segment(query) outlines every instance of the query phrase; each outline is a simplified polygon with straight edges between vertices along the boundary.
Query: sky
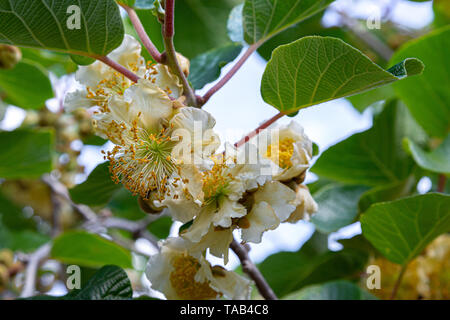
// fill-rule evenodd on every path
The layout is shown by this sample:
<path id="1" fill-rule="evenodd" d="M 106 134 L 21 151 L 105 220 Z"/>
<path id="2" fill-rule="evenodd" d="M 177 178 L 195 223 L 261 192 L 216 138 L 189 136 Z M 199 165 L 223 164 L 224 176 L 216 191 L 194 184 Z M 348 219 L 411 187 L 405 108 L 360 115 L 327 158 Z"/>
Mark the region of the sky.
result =
<path id="1" fill-rule="evenodd" d="M 230 82 L 220 91 L 210 99 L 204 108 L 214 116 L 217 122 L 215 129 L 221 137 L 222 142 L 227 141 L 233 143 L 278 112 L 262 100 L 260 93 L 260 84 L 266 61 L 255 53 Z M 340 99 L 302 110 L 295 118 L 283 118 L 277 123 L 286 124 L 293 120 L 300 122 L 309 138 L 317 144 L 321 152 L 331 146 L 355 133 L 366 130 L 372 126 L 372 117 L 370 109 L 361 114 L 354 109 L 345 99 Z M 280 251 L 293 251 L 298 250 L 314 231 L 312 224 L 305 222 L 300 222 L 296 224 L 283 224 L 275 230 L 264 233 L 262 244 L 251 244 L 250 257 L 256 262 L 260 262 L 270 254 Z M 399 0 L 391 14 L 392 20 L 409 28 L 422 28 L 431 22 L 433 18 L 431 2 L 414 2 Z M 333 6 L 348 13 L 356 18 L 366 18 L 377 13 L 389 0 L 337 0 Z M 7 130 L 12 130 L 19 126 L 25 116 L 23 110 L 13 107 L 8 107 L 4 120 L 0 122 L 0 129 Z M 80 164 L 85 165 L 89 173 L 102 159 L 100 153 L 101 148 L 93 147 L 84 147 L 79 160 Z M 329 248 L 336 251 L 340 248 L 335 239 L 348 238 L 361 232 L 359 222 L 330 235 Z M 324 25 L 329 26 L 335 25 L 339 21 L 336 15 L 332 10 L 328 10 L 323 19 Z M 240 263 L 235 255 L 231 254 L 227 268 L 232 269 Z M 145 242 L 138 242 L 142 250 L 150 250 Z M 220 260 L 209 257 L 214 264 L 222 264 Z M 315 178 L 313 174 L 308 174 L 307 181 L 313 181 Z M 222 74 L 226 73 L 230 68 L 231 64 L 223 69 Z M 56 100 L 49 102 L 50 109 L 56 104 Z M 205 92 L 212 84 L 203 89 L 200 93 Z M 177 224 L 172 231 L 176 235 Z M 85 177 L 80 176 L 79 183 Z"/>

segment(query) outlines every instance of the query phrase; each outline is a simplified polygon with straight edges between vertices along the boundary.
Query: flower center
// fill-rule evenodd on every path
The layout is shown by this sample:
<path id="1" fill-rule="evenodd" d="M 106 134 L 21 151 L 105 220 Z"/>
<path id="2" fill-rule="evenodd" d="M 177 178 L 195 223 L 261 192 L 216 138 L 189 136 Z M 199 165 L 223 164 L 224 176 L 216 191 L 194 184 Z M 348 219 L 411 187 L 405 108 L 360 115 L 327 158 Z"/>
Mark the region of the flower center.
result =
<path id="1" fill-rule="evenodd" d="M 231 175 L 224 175 L 224 170 L 228 167 L 223 163 L 216 162 L 211 170 L 203 172 L 203 189 L 205 200 L 207 204 L 215 203 L 228 194 L 228 186 L 231 179 Z"/>
<path id="2" fill-rule="evenodd" d="M 201 267 L 200 263 L 194 258 L 190 256 L 178 256 L 173 260 L 172 265 L 174 269 L 170 275 L 170 282 L 175 291 L 180 299 L 185 300 L 200 300 L 213 299 L 217 297 L 218 293 L 210 287 L 209 282 L 204 282 L 202 283 L 195 281 L 195 276 Z"/>
<path id="3" fill-rule="evenodd" d="M 178 173 L 178 167 L 171 157 L 171 152 L 176 143 L 171 140 L 168 130 L 163 129 L 158 134 L 150 133 L 143 129 L 138 129 L 135 121 L 134 125 L 126 135 L 122 135 L 122 142 L 120 146 L 116 146 L 112 152 L 108 152 L 105 158 L 110 161 L 110 170 L 116 183 L 121 183 L 135 195 L 139 195 L 146 200 L 150 199 L 150 194 L 154 192 L 156 200 L 163 200 L 166 196 L 170 196 L 170 184 L 175 186 L 176 182 L 169 179 L 174 173 Z"/>
<path id="4" fill-rule="evenodd" d="M 291 158 L 293 154 L 294 150 L 294 143 L 295 141 L 291 138 L 286 138 L 282 140 L 277 144 L 272 144 L 268 146 L 265 157 L 271 160 L 275 163 L 280 167 L 284 169 L 292 166 Z"/>

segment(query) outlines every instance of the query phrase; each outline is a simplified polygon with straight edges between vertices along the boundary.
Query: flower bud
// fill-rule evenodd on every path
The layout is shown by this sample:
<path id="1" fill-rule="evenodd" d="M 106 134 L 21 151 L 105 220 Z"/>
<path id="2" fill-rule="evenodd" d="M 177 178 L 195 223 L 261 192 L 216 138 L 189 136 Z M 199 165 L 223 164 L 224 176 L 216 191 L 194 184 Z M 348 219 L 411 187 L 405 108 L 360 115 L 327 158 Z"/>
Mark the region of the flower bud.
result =
<path id="1" fill-rule="evenodd" d="M 152 202 L 154 201 L 150 200 L 146 200 L 141 197 L 139 197 L 138 200 L 139 205 L 141 209 L 142 210 L 147 213 L 150 214 L 156 214 L 156 215 L 160 214 L 163 209 L 162 207 L 160 208 L 156 207 Z"/>
<path id="2" fill-rule="evenodd" d="M 10 250 L 6 249 L 0 251 L 0 264 L 4 265 L 7 267 L 11 266 L 13 263 L 13 254 Z"/>
<path id="3" fill-rule="evenodd" d="M 0 44 L 0 69 L 11 69 L 15 67 L 18 62 L 22 59 L 22 54 L 19 48 L 13 46 L 2 44 Z"/>
<path id="4" fill-rule="evenodd" d="M 189 59 L 188 59 L 181 54 L 177 52 L 176 55 L 178 62 L 181 68 L 181 69 L 186 76 L 188 76 L 190 72 L 190 63 Z"/>

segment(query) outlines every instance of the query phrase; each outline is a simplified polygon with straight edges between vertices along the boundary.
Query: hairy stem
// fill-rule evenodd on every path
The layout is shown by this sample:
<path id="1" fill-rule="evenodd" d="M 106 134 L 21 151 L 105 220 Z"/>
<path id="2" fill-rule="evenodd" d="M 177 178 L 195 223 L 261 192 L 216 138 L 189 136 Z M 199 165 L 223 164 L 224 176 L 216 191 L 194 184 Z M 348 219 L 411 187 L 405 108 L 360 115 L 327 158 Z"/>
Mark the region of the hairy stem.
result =
<path id="1" fill-rule="evenodd" d="M 390 300 L 394 300 L 396 296 L 403 278 L 404 275 L 407 268 L 407 264 L 404 264 L 401 269 L 397 279 L 394 286 L 393 290 L 390 297 Z"/>
<path id="2" fill-rule="evenodd" d="M 21 294 L 21 298 L 26 298 L 34 295 L 36 288 L 37 273 L 39 268 L 40 263 L 44 260 L 47 259 L 50 253 L 51 247 L 51 243 L 46 243 L 34 252 L 28 256 L 27 261 L 27 265 L 25 271 L 25 279 L 23 288 Z"/>
<path id="3" fill-rule="evenodd" d="M 224 77 L 205 94 L 201 99 L 201 103 L 204 104 L 218 91 L 232 78 L 248 59 L 259 47 L 262 43 L 255 43 L 248 48 L 244 54 L 232 68 Z"/>
<path id="4" fill-rule="evenodd" d="M 162 27 L 162 31 L 164 40 L 165 48 L 165 52 L 162 57 L 162 62 L 168 66 L 174 74 L 178 76 L 182 83 L 185 95 L 187 99 L 187 104 L 196 107 L 198 106 L 197 98 L 186 77 L 186 76 L 182 70 L 177 58 L 177 56 L 173 41 L 174 31 L 174 18 L 175 0 L 166 0 L 165 5 L 165 16 L 164 23 Z"/>
<path id="5" fill-rule="evenodd" d="M 250 278 L 254 281 L 257 288 L 261 295 L 267 300 L 277 300 L 277 297 L 263 276 L 259 270 L 251 260 L 249 256 L 246 248 L 240 244 L 234 239 L 233 240 L 230 246 L 232 250 L 233 250 L 240 260 L 244 272 L 247 273 Z"/>
<path id="6" fill-rule="evenodd" d="M 266 129 L 271 125 L 284 116 L 284 114 L 280 112 L 278 114 L 266 121 L 253 131 L 237 142 L 233 145 L 237 148 L 243 145 L 251 139 L 256 136 L 262 131 Z"/>
<path id="7" fill-rule="evenodd" d="M 111 59 L 106 56 L 95 56 L 96 59 L 103 62 L 104 63 L 114 69 L 128 78 L 132 81 L 137 83 L 139 79 L 139 77 L 135 74 L 126 68 Z"/>
<path id="8" fill-rule="evenodd" d="M 123 4 L 120 4 L 124 9 L 127 13 L 136 31 L 144 46 L 155 61 L 159 63 L 162 61 L 162 54 L 158 50 L 149 37 L 146 32 L 135 10 Z"/>

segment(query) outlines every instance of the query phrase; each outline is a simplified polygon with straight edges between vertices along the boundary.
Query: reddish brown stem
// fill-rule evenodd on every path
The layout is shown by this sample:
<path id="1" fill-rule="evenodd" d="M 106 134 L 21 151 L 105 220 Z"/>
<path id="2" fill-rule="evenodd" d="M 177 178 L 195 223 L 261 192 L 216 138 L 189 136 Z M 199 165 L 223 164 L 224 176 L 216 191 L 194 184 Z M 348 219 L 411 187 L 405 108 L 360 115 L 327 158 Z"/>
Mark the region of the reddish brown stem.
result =
<path id="1" fill-rule="evenodd" d="M 444 193 L 445 189 L 446 181 L 446 176 L 444 174 L 440 174 L 438 178 L 438 184 L 437 191 L 441 193 Z"/>
<path id="2" fill-rule="evenodd" d="M 233 250 L 240 260 L 244 272 L 247 273 L 250 278 L 254 281 L 257 288 L 261 295 L 267 300 L 277 300 L 277 297 L 259 270 L 251 260 L 249 256 L 246 248 L 233 239 L 233 240 L 230 246 L 232 250 Z"/>
<path id="3" fill-rule="evenodd" d="M 98 59 L 97 60 L 101 61 L 125 76 L 134 82 L 138 83 L 139 78 L 138 76 L 126 68 L 111 59 L 106 56 L 99 56 L 94 58 Z"/>
<path id="4" fill-rule="evenodd" d="M 162 60 L 162 56 L 147 34 L 135 10 L 123 4 L 120 4 L 124 9 L 127 13 L 136 31 L 144 46 L 155 61 L 160 63 Z"/>
<path id="5" fill-rule="evenodd" d="M 255 43 L 248 48 L 244 54 L 239 60 L 225 76 L 215 85 L 202 97 L 201 102 L 204 104 L 218 91 L 232 78 L 243 65 L 252 54 L 259 48 L 260 44 L 261 43 Z"/>
<path id="6" fill-rule="evenodd" d="M 284 116 L 284 114 L 280 112 L 270 119 L 266 121 L 253 131 L 251 132 L 243 138 L 234 144 L 235 147 L 239 147 L 243 145 L 251 139 L 259 134 L 261 131 L 266 129 L 271 125 Z"/>
<path id="7" fill-rule="evenodd" d="M 404 264 L 401 268 L 400 272 L 396 281 L 394 285 L 394 287 L 390 297 L 390 300 L 394 300 L 395 299 L 399 289 L 404 275 L 407 268 L 407 264 Z"/>
<path id="8" fill-rule="evenodd" d="M 165 11 L 164 30 L 164 35 L 166 38 L 170 38 L 174 36 L 174 18 L 175 0 L 166 0 L 165 3 Z"/>

